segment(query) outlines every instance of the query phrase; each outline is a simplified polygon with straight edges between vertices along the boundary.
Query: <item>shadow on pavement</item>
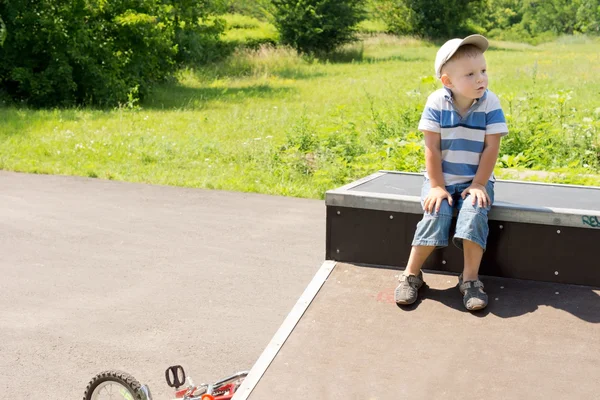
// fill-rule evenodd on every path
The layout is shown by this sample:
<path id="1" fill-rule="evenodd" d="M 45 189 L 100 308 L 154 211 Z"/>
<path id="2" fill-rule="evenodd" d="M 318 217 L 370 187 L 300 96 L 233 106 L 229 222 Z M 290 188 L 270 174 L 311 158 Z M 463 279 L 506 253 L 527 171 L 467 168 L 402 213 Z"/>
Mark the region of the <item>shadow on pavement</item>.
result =
<path id="1" fill-rule="evenodd" d="M 485 309 L 472 314 L 476 316 L 485 316 L 491 313 L 502 318 L 511 318 L 534 312 L 541 306 L 546 306 L 565 311 L 580 319 L 592 323 L 600 323 L 600 289 L 584 286 L 488 277 L 482 279 L 489 298 L 489 306 Z M 461 296 L 456 286 L 445 289 L 436 289 L 425 285 L 420 294 L 423 301 L 431 300 L 438 301 L 449 307 L 467 313 L 463 305 Z"/>

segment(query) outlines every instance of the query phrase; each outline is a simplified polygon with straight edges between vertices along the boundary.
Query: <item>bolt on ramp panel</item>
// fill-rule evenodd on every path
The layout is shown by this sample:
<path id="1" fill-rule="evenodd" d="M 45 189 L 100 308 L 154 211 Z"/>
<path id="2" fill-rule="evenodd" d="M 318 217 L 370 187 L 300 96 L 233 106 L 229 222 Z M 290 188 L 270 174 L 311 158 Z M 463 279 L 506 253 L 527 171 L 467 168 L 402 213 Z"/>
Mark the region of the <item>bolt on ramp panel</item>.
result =
<path id="1" fill-rule="evenodd" d="M 248 398 L 252 400 L 285 399 L 455 399 L 459 398 L 512 399 L 596 399 L 600 391 L 600 289 L 590 287 L 499 278 L 483 278 L 491 302 L 486 310 L 473 314 L 464 310 L 455 275 L 425 273 L 426 286 L 421 291 L 421 297 L 417 304 L 403 309 L 394 304 L 394 289 L 397 284 L 398 270 L 337 263 L 314 299 Z"/>

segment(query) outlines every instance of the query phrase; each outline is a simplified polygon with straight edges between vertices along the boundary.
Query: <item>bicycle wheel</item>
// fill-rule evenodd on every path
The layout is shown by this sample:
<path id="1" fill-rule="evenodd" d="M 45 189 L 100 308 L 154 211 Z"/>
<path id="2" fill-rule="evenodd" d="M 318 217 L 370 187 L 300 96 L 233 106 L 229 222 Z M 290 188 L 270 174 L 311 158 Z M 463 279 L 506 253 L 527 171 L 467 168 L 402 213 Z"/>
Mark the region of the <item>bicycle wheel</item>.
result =
<path id="1" fill-rule="evenodd" d="M 83 400 L 142 400 L 140 389 L 141 385 L 134 377 L 124 372 L 116 370 L 108 370 L 100 373 L 93 377 L 87 386 Z"/>

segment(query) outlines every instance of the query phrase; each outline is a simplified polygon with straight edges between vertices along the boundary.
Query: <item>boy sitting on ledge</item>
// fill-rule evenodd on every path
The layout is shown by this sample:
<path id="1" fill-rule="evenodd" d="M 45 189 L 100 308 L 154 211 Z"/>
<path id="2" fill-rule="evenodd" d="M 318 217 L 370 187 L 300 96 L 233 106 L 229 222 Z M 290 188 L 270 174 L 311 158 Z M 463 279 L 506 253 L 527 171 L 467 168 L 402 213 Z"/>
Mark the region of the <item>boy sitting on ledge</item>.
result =
<path id="1" fill-rule="evenodd" d="M 458 217 L 452 243 L 464 251 L 464 269 L 459 278 L 459 287 L 465 307 L 471 311 L 483 309 L 487 306 L 488 298 L 478 274 L 488 235 L 488 213 L 494 201 L 494 180 L 493 170 L 497 160 L 501 138 L 508 133 L 506 122 L 498 97 L 487 89 L 488 85 L 487 67 L 484 53 L 488 47 L 488 40 L 480 35 L 471 35 L 464 39 L 451 39 L 438 50 L 435 62 L 436 75 L 445 87 L 436 91 L 429 96 L 418 127 L 424 134 L 426 172 L 421 194 L 424 216 L 417 226 L 407 266 L 395 291 L 396 303 L 402 305 L 413 304 L 417 299 L 419 289 L 424 283 L 421 267 L 434 249 L 447 246 L 454 206 L 458 209 Z"/>

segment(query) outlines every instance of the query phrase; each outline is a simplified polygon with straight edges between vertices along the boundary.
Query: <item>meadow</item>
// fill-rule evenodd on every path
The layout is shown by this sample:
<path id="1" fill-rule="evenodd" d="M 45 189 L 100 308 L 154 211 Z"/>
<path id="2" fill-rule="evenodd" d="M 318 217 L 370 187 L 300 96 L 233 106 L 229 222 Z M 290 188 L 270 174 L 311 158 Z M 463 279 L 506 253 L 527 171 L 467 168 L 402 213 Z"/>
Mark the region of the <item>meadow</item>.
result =
<path id="1" fill-rule="evenodd" d="M 264 193 L 321 199 L 326 191 L 379 170 L 419 171 L 424 167 L 422 137 L 416 129 L 427 95 L 441 86 L 433 77 L 433 63 L 438 44 L 378 34 L 365 36 L 362 42 L 347 46 L 326 59 L 300 57 L 290 49 L 265 46 L 240 50 L 222 62 L 179 71 L 176 81 L 162 85 L 140 103 L 133 95 L 129 102 L 113 109 L 82 108 L 41 110 L 11 106 L 0 106 L 0 169 L 33 173 L 75 175 L 135 182 Z M 600 40 L 575 35 L 537 46 L 493 41 L 487 55 L 490 89 L 500 96 L 511 133 L 503 141 L 496 174 L 500 177 L 600 186 Z"/>

